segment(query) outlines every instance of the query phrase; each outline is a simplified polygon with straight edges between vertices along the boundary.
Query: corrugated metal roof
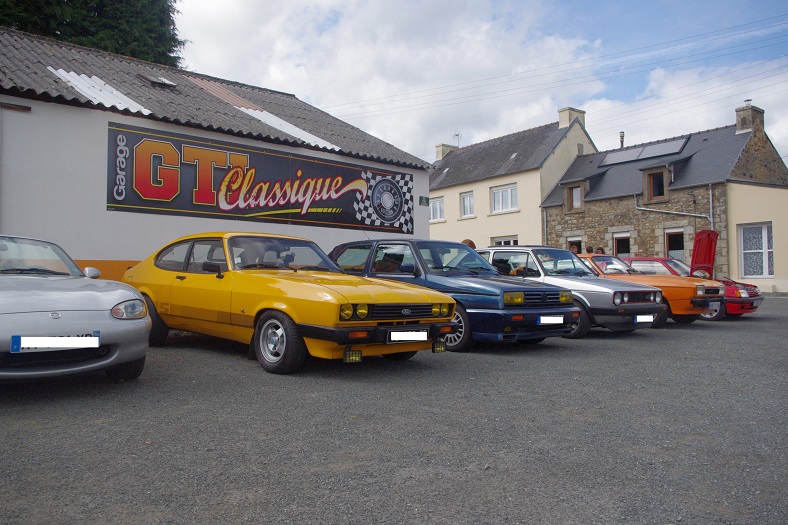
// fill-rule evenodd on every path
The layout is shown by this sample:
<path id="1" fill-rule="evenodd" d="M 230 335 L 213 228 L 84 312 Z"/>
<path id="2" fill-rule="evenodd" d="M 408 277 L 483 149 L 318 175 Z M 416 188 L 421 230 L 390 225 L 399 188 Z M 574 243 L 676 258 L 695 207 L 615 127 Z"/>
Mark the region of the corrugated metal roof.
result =
<path id="1" fill-rule="evenodd" d="M 0 93 L 12 96 L 138 115 L 151 119 L 274 143 L 327 151 L 350 157 L 417 169 L 426 169 L 430 164 L 405 152 L 289 94 L 225 80 L 95 50 L 0 27 Z M 239 108 L 269 113 L 280 120 L 267 122 Z M 293 127 L 270 125 L 282 121 Z"/>

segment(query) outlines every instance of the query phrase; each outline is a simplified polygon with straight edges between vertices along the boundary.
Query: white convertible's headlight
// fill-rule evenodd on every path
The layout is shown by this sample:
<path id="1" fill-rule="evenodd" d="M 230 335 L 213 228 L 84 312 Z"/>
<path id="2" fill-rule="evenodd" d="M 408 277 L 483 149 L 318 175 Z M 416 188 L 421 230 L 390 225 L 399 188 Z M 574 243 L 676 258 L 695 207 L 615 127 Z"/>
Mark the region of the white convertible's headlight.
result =
<path id="1" fill-rule="evenodd" d="M 112 316 L 118 319 L 139 319 L 144 318 L 147 314 L 146 306 L 144 301 L 137 299 L 126 301 L 118 304 L 111 309 Z"/>

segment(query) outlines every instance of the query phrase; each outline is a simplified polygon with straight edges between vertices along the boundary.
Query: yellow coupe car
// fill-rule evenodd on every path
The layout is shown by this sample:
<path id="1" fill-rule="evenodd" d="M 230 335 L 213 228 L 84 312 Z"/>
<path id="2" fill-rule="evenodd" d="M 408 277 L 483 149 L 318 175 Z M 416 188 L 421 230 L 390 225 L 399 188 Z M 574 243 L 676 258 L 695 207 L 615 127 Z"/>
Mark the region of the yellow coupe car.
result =
<path id="1" fill-rule="evenodd" d="M 408 359 L 420 350 L 445 351 L 444 337 L 457 330 L 452 320 L 455 304 L 452 298 L 439 292 L 413 285 L 346 274 L 336 266 L 315 243 L 307 239 L 269 234 L 241 233 L 201 233 L 177 239 L 126 271 L 122 280 L 139 290 L 147 302 L 153 324 L 150 335 L 151 346 L 163 344 L 171 328 L 229 339 L 250 345 L 249 352 L 269 372 L 283 374 L 299 370 L 308 352 L 314 357 L 359 362 L 362 357 L 378 355 L 401 360 Z"/>
<path id="2" fill-rule="evenodd" d="M 648 275 L 634 269 L 618 257 L 604 254 L 577 254 L 586 265 L 601 277 L 616 279 L 629 282 L 644 284 L 662 289 L 663 303 L 667 303 L 668 309 L 658 315 L 651 326 L 655 328 L 664 325 L 668 318 L 673 319 L 676 323 L 689 324 L 700 318 L 700 315 L 710 311 L 710 303 L 718 303 L 722 301 L 725 288 L 723 284 L 713 280 L 694 277 L 682 277 L 670 275 Z"/>

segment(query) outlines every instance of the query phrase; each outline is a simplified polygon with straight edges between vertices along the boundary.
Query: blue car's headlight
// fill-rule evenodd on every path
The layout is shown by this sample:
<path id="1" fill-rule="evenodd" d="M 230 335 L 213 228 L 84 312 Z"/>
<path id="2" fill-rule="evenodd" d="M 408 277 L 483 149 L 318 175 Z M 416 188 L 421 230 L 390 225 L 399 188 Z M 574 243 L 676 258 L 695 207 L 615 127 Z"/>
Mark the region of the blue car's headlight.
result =
<path id="1" fill-rule="evenodd" d="M 111 312 L 114 317 L 118 319 L 139 319 L 144 318 L 147 314 L 146 306 L 144 301 L 137 299 L 125 301 L 118 304 L 112 308 Z"/>

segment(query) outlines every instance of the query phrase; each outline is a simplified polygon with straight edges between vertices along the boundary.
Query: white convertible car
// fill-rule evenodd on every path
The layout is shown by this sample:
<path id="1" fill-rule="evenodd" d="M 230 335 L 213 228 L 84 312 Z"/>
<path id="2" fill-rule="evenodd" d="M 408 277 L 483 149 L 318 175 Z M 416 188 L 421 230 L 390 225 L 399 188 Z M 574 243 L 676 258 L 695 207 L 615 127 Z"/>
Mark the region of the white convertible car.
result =
<path id="1" fill-rule="evenodd" d="M 98 280 L 99 270 L 88 267 L 83 273 L 74 261 L 57 245 L 41 240 L 0 235 L 0 380 L 42 378 L 103 370 L 111 380 L 122 381 L 137 379 L 143 371 L 151 323 L 143 297 L 133 287 L 114 281 Z"/>

